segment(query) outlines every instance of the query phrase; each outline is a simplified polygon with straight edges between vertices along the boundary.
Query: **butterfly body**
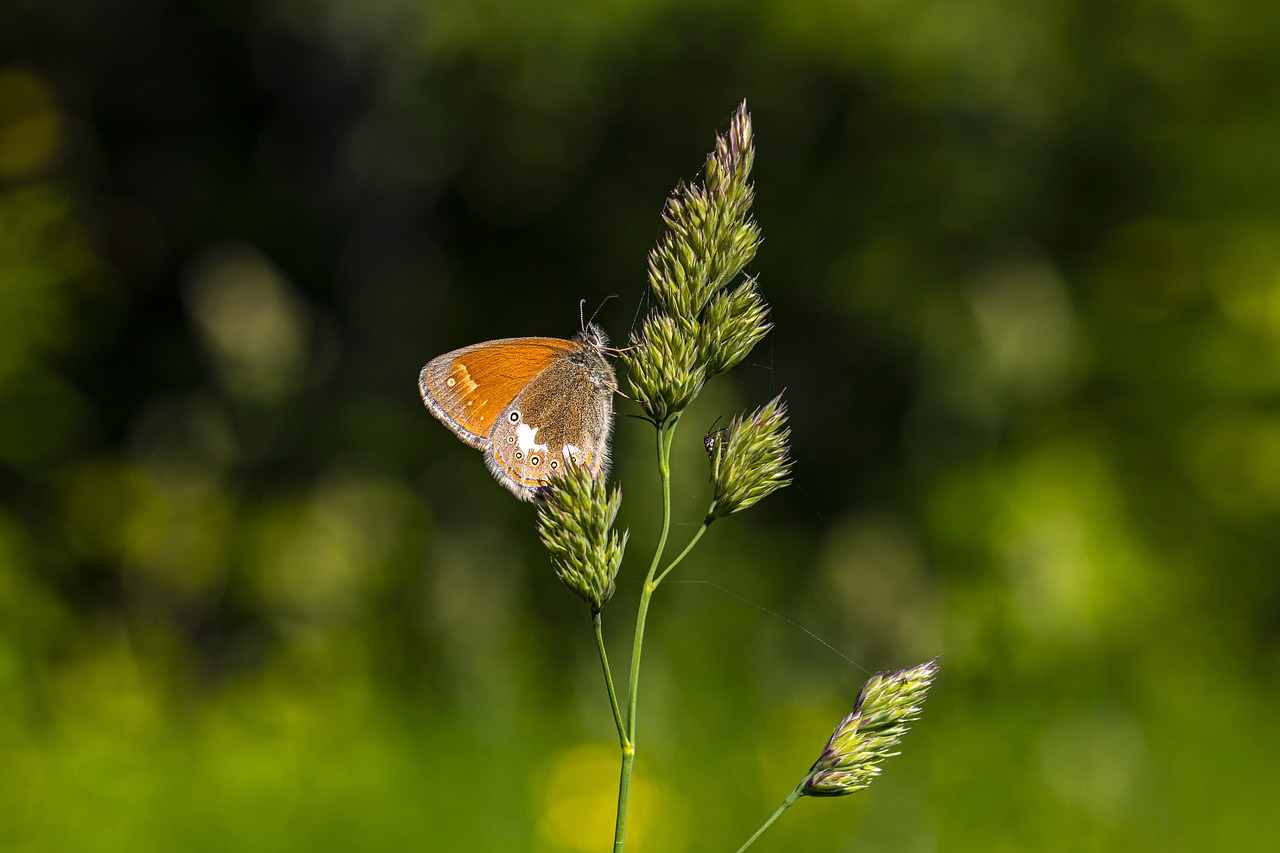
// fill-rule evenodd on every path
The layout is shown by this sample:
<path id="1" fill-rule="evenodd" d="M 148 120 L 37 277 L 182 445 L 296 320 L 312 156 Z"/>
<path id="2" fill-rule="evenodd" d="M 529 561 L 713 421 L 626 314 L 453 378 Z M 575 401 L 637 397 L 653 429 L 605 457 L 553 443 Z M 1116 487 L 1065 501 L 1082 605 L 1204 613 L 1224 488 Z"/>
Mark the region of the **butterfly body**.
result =
<path id="1" fill-rule="evenodd" d="M 590 323 L 571 340 L 535 337 L 502 339 L 464 347 L 433 359 L 420 372 L 419 390 L 426 407 L 464 442 L 484 452 L 487 467 L 497 480 L 522 500 L 535 500 L 552 477 L 571 464 L 586 468 L 595 476 L 607 474 L 616 376 L 605 354 L 608 340 L 600 327 Z"/>

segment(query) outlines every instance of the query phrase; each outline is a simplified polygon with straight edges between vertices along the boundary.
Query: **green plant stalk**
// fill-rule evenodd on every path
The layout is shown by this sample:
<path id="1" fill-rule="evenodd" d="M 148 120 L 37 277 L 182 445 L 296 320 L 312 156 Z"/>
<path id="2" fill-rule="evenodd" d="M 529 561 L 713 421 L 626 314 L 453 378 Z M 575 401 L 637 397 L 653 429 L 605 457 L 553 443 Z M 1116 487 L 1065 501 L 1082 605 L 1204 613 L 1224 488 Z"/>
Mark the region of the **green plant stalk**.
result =
<path id="1" fill-rule="evenodd" d="M 621 853 L 624 847 L 631 778 L 635 755 L 636 716 L 639 673 L 645 625 L 651 598 L 657 587 L 656 576 L 669 534 L 671 514 L 670 473 L 670 452 L 679 417 L 678 411 L 657 426 L 657 458 L 662 492 L 663 510 L 661 533 L 641 593 L 634 636 L 628 685 L 628 703 L 626 719 L 626 733 L 622 746 L 623 753 L 619 787 L 617 815 L 615 827 L 614 852 Z"/>
<path id="2" fill-rule="evenodd" d="M 739 849 L 737 853 L 742 853 L 752 846 L 790 806 L 800 799 L 802 795 L 803 781 L 795 787 L 795 788 L 783 802 L 765 822 Z"/>
<path id="3" fill-rule="evenodd" d="M 626 742 L 626 736 L 624 722 L 616 694 L 614 682 L 612 678 L 602 631 L 602 618 L 600 610 L 592 613 L 592 622 L 607 689 L 621 745 L 625 750 Z"/>
<path id="4" fill-rule="evenodd" d="M 709 515 L 698 530 L 678 556 L 664 569 L 654 582 L 654 587 L 658 586 L 695 546 L 709 527 L 714 518 Z"/>

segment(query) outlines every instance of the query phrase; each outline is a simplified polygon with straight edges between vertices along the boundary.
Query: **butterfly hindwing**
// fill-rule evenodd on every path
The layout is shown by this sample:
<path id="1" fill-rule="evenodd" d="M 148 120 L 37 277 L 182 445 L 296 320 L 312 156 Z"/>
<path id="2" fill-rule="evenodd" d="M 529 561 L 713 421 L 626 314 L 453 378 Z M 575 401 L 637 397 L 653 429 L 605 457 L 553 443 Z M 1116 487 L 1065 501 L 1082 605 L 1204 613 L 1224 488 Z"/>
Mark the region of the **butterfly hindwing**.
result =
<path id="1" fill-rule="evenodd" d="M 556 362 L 527 385 L 502 414 L 492 433 L 493 443 L 486 453 L 486 461 L 493 475 L 514 491 L 521 489 L 533 492 L 545 485 L 549 479 L 570 465 L 585 467 L 595 476 L 603 475 L 608 465 L 608 444 L 612 423 L 612 370 L 594 350 L 584 347 L 582 352 Z"/>

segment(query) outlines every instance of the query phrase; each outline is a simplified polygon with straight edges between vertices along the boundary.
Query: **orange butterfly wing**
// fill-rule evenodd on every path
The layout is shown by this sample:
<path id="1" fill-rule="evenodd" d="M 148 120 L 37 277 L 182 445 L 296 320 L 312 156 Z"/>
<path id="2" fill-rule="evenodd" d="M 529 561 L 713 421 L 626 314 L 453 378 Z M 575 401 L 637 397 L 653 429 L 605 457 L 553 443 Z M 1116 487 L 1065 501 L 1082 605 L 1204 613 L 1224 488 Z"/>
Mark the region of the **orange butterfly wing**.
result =
<path id="1" fill-rule="evenodd" d="M 420 393 L 427 408 L 465 443 L 482 450 L 488 450 L 495 421 L 522 389 L 567 350 L 581 345 L 572 341 L 554 338 L 525 337 L 496 340 L 465 347 L 437 357 L 427 364 L 420 373 Z"/>

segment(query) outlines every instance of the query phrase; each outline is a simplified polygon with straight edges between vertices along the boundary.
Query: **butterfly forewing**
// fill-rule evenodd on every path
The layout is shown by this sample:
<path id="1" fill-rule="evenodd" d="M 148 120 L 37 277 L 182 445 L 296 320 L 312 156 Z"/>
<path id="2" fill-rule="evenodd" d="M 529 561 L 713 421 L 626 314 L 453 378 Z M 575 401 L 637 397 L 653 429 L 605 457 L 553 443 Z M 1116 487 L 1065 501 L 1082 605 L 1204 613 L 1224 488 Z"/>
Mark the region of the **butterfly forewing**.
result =
<path id="1" fill-rule="evenodd" d="M 553 338 L 518 338 L 492 341 L 462 348 L 438 357 L 427 364 L 420 373 L 420 393 L 428 409 L 466 443 L 479 449 L 488 449 L 495 422 L 520 391 L 568 349 L 575 346 L 574 342 Z"/>

